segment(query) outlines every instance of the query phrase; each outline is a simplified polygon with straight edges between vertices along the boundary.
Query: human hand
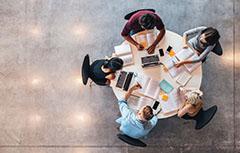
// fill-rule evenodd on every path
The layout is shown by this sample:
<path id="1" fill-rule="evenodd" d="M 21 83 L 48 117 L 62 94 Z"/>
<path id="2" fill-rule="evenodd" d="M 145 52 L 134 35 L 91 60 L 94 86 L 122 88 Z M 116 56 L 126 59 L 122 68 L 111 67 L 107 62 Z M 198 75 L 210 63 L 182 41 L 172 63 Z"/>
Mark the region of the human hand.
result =
<path id="1" fill-rule="evenodd" d="M 157 45 L 152 44 L 149 48 L 146 49 L 148 53 L 149 54 L 153 54 L 155 50 L 156 46 Z"/>
<path id="2" fill-rule="evenodd" d="M 113 73 L 109 74 L 108 79 L 110 80 L 114 80 L 116 76 L 114 75 L 116 74 Z"/>
<path id="3" fill-rule="evenodd" d="M 184 43 L 183 48 L 187 49 L 189 47 L 187 46 L 189 45 L 185 44 Z"/>
<path id="4" fill-rule="evenodd" d="M 139 51 L 143 50 L 144 48 L 144 46 L 140 44 L 137 44 L 136 46 Z"/>
<path id="5" fill-rule="evenodd" d="M 180 61 L 178 64 L 177 62 L 174 66 L 178 68 L 182 65 L 183 65 Z"/>
<path id="6" fill-rule="evenodd" d="M 135 85 L 131 87 L 131 90 L 135 90 L 140 89 L 142 88 L 140 84 L 139 83 L 135 84 Z"/>

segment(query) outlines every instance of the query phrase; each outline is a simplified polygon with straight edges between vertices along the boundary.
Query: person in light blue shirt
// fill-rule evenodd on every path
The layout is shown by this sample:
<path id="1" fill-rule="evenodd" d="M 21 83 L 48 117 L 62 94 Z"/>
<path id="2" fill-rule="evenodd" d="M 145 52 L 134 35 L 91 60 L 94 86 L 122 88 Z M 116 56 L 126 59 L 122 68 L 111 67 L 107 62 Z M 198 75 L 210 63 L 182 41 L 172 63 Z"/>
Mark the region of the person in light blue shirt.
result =
<path id="1" fill-rule="evenodd" d="M 142 107 L 137 113 L 130 109 L 127 103 L 128 98 L 129 98 L 133 91 L 138 89 L 142 87 L 138 84 L 136 84 L 127 91 L 129 92 L 126 93 L 124 98 L 118 101 L 119 109 L 121 113 L 121 117 L 116 120 L 116 122 L 120 124 L 120 131 L 126 135 L 130 136 L 130 137 L 138 139 L 139 138 L 144 137 L 152 130 L 154 126 L 156 126 L 158 120 L 157 116 L 153 115 L 153 111 L 151 107 L 147 105 Z"/>

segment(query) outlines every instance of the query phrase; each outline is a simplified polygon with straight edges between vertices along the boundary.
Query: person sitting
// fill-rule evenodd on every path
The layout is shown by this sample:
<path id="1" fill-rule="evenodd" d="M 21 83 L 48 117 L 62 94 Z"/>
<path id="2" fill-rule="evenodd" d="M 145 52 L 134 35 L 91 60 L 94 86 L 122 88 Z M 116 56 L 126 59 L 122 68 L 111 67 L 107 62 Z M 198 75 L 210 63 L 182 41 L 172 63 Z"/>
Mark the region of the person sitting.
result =
<path id="1" fill-rule="evenodd" d="M 122 69 L 123 65 L 123 60 L 119 58 L 115 57 L 114 57 L 110 59 L 102 59 L 94 61 L 90 66 L 90 77 L 94 83 L 95 82 L 98 85 L 102 85 L 102 86 L 106 85 L 110 85 L 111 81 L 111 80 L 115 79 L 115 72 L 121 69 Z"/>
<path id="2" fill-rule="evenodd" d="M 128 98 L 129 98 L 133 91 L 138 89 L 142 87 L 138 84 L 137 84 L 133 86 L 132 86 L 125 95 L 125 98 L 121 100 L 118 101 L 119 109 L 121 113 L 121 117 L 116 120 L 116 122 L 120 124 L 120 128 L 119 128 L 121 132 L 130 137 L 137 139 L 145 136 L 152 130 L 154 126 L 156 126 L 158 120 L 157 116 L 153 115 L 153 111 L 151 107 L 147 105 L 142 107 L 137 113 L 134 113 L 132 109 L 130 109 L 127 103 Z"/>
<path id="3" fill-rule="evenodd" d="M 202 94 L 202 92 L 201 91 L 197 89 L 191 88 L 186 89 L 182 87 L 180 87 L 179 90 L 179 92 L 181 96 L 184 101 L 184 105 L 178 110 L 178 117 L 182 118 L 193 117 L 202 109 L 203 103 L 201 98 Z"/>
<path id="4" fill-rule="evenodd" d="M 219 55 L 222 55 L 222 49 L 219 42 L 220 37 L 219 32 L 215 29 L 211 27 L 207 27 L 201 26 L 184 32 L 183 37 L 183 48 L 188 48 L 189 46 L 187 45 L 189 45 L 195 50 L 199 57 L 193 60 L 187 60 L 181 61 L 175 64 L 176 67 L 179 67 L 184 64 L 188 64 L 200 62 L 204 62 L 211 51 L 212 51 Z M 195 36 L 192 38 L 188 41 L 188 37 L 191 36 Z"/>
<path id="5" fill-rule="evenodd" d="M 141 10 L 139 11 L 138 11 L 130 17 L 130 18 L 125 25 L 121 33 L 121 34 L 124 38 L 126 40 L 132 44 L 137 47 L 138 50 L 143 50 L 144 48 L 144 46 L 135 41 L 131 36 L 132 35 L 138 32 L 151 29 L 154 29 L 155 26 L 160 32 L 157 37 L 153 44 L 146 49 L 147 50 L 149 54 L 154 53 L 154 51 L 157 45 L 162 39 L 165 34 L 165 30 L 164 25 L 161 19 L 158 15 L 151 11 L 147 10 Z"/>

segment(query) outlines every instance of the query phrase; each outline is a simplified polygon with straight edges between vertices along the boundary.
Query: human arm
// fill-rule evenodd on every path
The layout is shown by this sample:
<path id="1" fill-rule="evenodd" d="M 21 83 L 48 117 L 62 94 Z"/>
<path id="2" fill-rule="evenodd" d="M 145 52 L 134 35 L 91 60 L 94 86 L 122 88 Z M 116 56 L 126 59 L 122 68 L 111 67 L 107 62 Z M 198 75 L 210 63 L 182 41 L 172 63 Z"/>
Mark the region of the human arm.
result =
<path id="1" fill-rule="evenodd" d="M 165 28 L 163 27 L 160 31 L 160 33 L 158 34 L 156 39 L 151 46 L 148 47 L 150 48 L 147 48 L 148 53 L 150 54 L 154 53 L 154 51 L 157 45 L 162 39 L 164 36 L 166 32 Z"/>
<path id="2" fill-rule="evenodd" d="M 150 121 L 152 127 L 156 126 L 156 125 L 158 121 L 158 119 L 156 115 L 154 115 L 152 119 Z"/>
<path id="3" fill-rule="evenodd" d="M 125 25 L 121 33 L 121 34 L 124 39 L 132 44 L 138 48 L 138 50 L 143 50 L 144 48 L 144 46 L 135 41 L 130 35 L 130 31 L 133 30 L 131 28 L 132 24 L 129 20 Z"/>
<path id="4" fill-rule="evenodd" d="M 122 116 L 124 117 L 128 115 L 130 112 L 131 114 L 131 111 L 127 103 L 128 98 L 130 97 L 133 91 L 141 87 L 139 86 L 141 85 L 137 84 L 135 85 L 129 89 L 127 93 L 126 93 L 124 98 L 123 99 L 118 101 L 119 109 L 121 113 Z"/>
<path id="5" fill-rule="evenodd" d="M 130 35 L 126 35 L 128 36 L 123 36 L 125 40 L 129 42 L 135 46 L 136 46 L 138 50 L 143 50 L 144 48 L 144 46 L 135 41 Z"/>
<path id="6" fill-rule="evenodd" d="M 183 48 L 188 48 L 188 44 L 187 46 L 188 42 L 188 38 L 190 35 L 194 35 L 195 33 L 195 35 L 201 31 L 207 28 L 208 27 L 203 26 L 199 26 L 201 27 L 194 28 L 184 32 L 183 35 Z"/>
<path id="7" fill-rule="evenodd" d="M 188 104 L 178 110 L 178 117 L 182 117 L 183 116 L 190 111 L 188 110 L 193 106 L 190 104 Z"/>
<path id="8" fill-rule="evenodd" d="M 177 67 L 179 67 L 184 64 L 189 64 L 201 62 L 203 60 L 204 60 L 214 47 L 215 45 L 211 46 L 210 46 L 205 49 L 203 53 L 202 53 L 197 57 L 192 60 L 185 60 L 181 61 L 174 65 Z"/>
<path id="9" fill-rule="evenodd" d="M 141 85 L 137 83 L 138 84 L 136 84 L 130 88 L 126 94 L 125 95 L 124 99 L 126 102 L 131 95 L 133 91 L 141 88 Z"/>

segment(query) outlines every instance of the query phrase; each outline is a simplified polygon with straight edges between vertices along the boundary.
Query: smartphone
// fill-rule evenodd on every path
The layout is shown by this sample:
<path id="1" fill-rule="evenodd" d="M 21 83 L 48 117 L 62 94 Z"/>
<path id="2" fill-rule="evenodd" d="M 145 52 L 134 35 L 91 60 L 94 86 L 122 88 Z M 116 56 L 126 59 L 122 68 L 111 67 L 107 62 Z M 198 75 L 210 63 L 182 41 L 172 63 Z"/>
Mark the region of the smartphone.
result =
<path id="1" fill-rule="evenodd" d="M 169 45 L 167 49 L 167 52 L 170 52 L 172 48 L 170 45 Z"/>
<path id="2" fill-rule="evenodd" d="M 159 52 L 160 56 L 164 56 L 164 52 L 163 49 L 159 49 Z"/>
<path id="3" fill-rule="evenodd" d="M 121 88 L 122 88 L 127 75 L 127 72 L 123 71 L 121 71 L 117 81 L 116 87 Z"/>
<path id="4" fill-rule="evenodd" d="M 156 100 L 153 106 L 153 109 L 156 110 L 158 108 L 159 104 L 158 100 L 157 102 Z"/>

